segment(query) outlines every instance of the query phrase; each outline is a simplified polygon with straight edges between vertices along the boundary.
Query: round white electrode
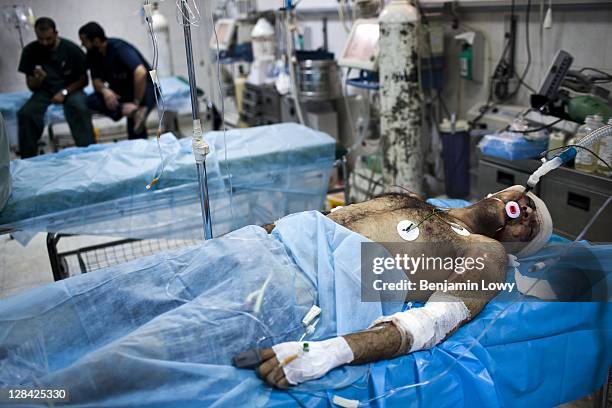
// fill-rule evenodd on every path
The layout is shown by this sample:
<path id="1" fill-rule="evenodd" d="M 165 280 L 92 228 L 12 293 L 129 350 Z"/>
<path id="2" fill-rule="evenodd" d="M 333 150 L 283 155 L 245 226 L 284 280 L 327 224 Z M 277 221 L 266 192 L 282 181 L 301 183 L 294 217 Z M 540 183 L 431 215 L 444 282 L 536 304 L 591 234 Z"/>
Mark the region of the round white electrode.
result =
<path id="1" fill-rule="evenodd" d="M 407 220 L 401 220 L 397 225 L 397 231 L 401 238 L 407 241 L 413 241 L 417 239 L 419 235 L 419 229 L 413 221 Z"/>
<path id="2" fill-rule="evenodd" d="M 510 218 L 515 219 L 519 217 L 521 212 L 520 207 L 518 203 L 514 201 L 510 201 L 506 203 L 505 208 L 506 213 Z"/>
<path id="3" fill-rule="evenodd" d="M 455 223 L 450 223 L 451 228 L 453 231 L 459 235 L 464 236 L 468 236 L 471 234 L 470 233 L 467 229 L 460 225 Z"/>

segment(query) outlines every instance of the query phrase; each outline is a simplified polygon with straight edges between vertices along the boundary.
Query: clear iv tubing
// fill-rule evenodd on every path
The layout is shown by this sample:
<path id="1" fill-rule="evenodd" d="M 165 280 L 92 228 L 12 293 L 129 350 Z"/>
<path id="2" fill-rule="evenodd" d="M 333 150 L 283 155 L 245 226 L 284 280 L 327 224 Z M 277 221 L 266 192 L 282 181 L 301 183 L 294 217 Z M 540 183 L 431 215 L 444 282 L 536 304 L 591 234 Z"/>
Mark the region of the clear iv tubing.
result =
<path id="1" fill-rule="evenodd" d="M 200 305 L 205 309 L 226 311 L 224 312 L 238 314 L 246 316 L 257 322 L 265 333 L 265 335 L 257 340 L 257 349 L 263 341 L 277 337 L 284 337 L 291 333 L 292 333 L 301 329 L 301 333 L 303 336 L 308 335 L 307 328 L 300 324 L 286 330 L 284 332 L 274 336 L 268 325 L 267 325 L 257 317 L 251 313 L 245 311 L 214 306 Z M 193 300 L 182 298 L 171 293 L 170 290 L 170 286 L 179 276 L 180 272 L 176 272 L 168 282 L 165 288 L 165 292 L 168 298 L 185 303 L 189 303 Z M 313 290 L 308 289 L 313 301 L 313 306 L 316 305 L 316 296 Z"/>
<path id="2" fill-rule="evenodd" d="M 297 88 L 298 87 L 295 69 L 294 58 L 294 36 L 291 27 L 291 9 L 287 8 L 286 13 L 285 24 L 287 47 L 287 53 L 291 83 L 291 89 L 299 122 L 300 124 L 304 125 L 305 123 Z"/>
<path id="3" fill-rule="evenodd" d="M 485 328 L 478 337 L 476 337 L 464 351 L 450 363 L 449 367 L 439 374 L 428 380 L 413 384 L 406 385 L 392 389 L 380 395 L 370 399 L 362 401 L 358 401 L 358 406 L 363 407 L 369 407 L 372 402 L 389 397 L 398 392 L 430 384 L 438 380 L 448 374 L 457 363 L 470 352 L 491 329 L 497 320 L 502 317 L 510 307 L 526 298 L 529 293 L 543 278 L 538 278 L 529 288 L 526 292 L 521 294 L 518 299 L 511 302 L 499 312 L 489 324 Z M 594 215 L 574 241 L 571 242 L 559 258 L 561 258 L 583 237 L 594 222 L 612 200 L 612 196 L 610 196 Z M 304 391 L 295 391 L 298 392 L 313 395 L 325 399 L 329 398 L 327 393 L 323 393 Z"/>
<path id="4" fill-rule="evenodd" d="M 159 58 L 158 43 L 152 24 L 152 19 L 150 15 L 146 15 L 145 18 L 152 43 L 153 50 L 152 71 L 156 77 L 152 77 L 154 89 L 154 94 L 158 115 L 158 124 L 157 128 L 156 139 L 160 161 L 160 165 L 159 172 L 155 175 L 153 179 L 145 188 L 149 189 L 158 182 L 165 170 L 165 163 L 161 146 L 160 139 L 164 116 L 165 114 L 165 102 L 161 86 L 157 77 L 157 71 Z M 151 7 L 150 0 L 145 0 L 144 7 Z"/>
<path id="5" fill-rule="evenodd" d="M 193 2 L 193 11 L 189 3 L 189 0 L 175 0 L 176 8 L 181 15 L 177 14 L 177 22 L 182 25 L 185 25 L 185 20 L 187 23 L 187 25 L 192 25 L 197 27 L 200 21 L 200 13 L 195 0 Z"/>
<path id="6" fill-rule="evenodd" d="M 231 169 L 227 157 L 227 142 L 226 135 L 225 112 L 225 107 L 221 77 L 220 58 L 220 46 L 214 20 L 213 12 L 211 10 L 211 23 L 216 44 L 216 55 L 217 59 L 216 63 L 217 73 L 217 78 L 221 107 L 222 125 L 223 129 L 224 151 L 224 158 L 229 184 L 229 196 L 230 214 L 233 222 L 234 218 L 233 205 L 233 187 Z"/>

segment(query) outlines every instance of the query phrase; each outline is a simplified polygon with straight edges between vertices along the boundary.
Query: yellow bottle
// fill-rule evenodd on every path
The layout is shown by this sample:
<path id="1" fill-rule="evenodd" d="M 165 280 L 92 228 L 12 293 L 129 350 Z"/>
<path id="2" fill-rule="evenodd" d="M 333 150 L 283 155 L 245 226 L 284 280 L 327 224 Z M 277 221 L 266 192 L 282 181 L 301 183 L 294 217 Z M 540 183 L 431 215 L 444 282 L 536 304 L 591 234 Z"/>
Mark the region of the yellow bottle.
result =
<path id="1" fill-rule="evenodd" d="M 575 169 L 587 173 L 595 173 L 597 166 L 597 160 L 591 153 L 586 150 L 579 148 L 575 160 Z M 585 124 L 579 127 L 576 136 L 576 143 L 580 142 L 581 139 L 585 137 L 591 132 L 602 126 L 602 117 L 598 115 L 588 115 L 585 120 Z"/>
<path id="2" fill-rule="evenodd" d="M 599 145 L 599 151 L 598 155 L 610 165 L 612 165 L 612 135 L 608 135 L 600 140 Z M 598 160 L 597 165 L 597 172 L 602 175 L 608 177 L 612 176 L 612 171 L 602 162 Z M 608 125 L 612 125 L 612 117 L 608 121 Z"/>
<path id="3" fill-rule="evenodd" d="M 558 149 L 564 146 L 565 144 L 565 135 L 563 132 L 557 131 L 553 131 L 555 132 L 550 133 L 549 138 L 548 150 Z M 554 152 L 557 153 L 559 152 Z"/>

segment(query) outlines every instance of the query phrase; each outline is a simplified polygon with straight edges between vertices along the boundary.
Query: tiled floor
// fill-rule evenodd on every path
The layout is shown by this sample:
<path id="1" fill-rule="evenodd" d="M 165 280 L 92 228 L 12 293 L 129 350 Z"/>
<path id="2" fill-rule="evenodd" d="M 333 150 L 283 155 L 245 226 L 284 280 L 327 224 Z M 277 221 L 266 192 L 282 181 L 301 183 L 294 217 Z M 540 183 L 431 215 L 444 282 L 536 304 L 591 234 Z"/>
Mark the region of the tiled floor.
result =
<path id="1" fill-rule="evenodd" d="M 53 281 L 53 277 L 46 246 L 46 234 L 39 232 L 25 247 L 8 235 L 0 235 L 0 298 L 4 298 Z M 64 251 L 111 241 L 118 238 L 87 236 L 78 236 L 59 242 L 58 249 Z"/>

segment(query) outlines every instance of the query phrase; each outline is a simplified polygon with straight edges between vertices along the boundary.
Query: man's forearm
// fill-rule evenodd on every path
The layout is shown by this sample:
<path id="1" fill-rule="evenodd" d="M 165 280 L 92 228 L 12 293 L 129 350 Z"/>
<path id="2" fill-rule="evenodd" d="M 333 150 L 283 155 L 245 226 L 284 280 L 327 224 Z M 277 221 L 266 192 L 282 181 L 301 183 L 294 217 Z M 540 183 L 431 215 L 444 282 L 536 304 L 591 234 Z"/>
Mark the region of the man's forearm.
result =
<path id="1" fill-rule="evenodd" d="M 392 323 L 383 323 L 368 330 L 343 336 L 346 341 L 353 352 L 354 358 L 351 364 L 363 364 L 380 360 L 392 358 L 397 354 L 401 346 L 401 336 L 399 331 Z"/>
<path id="2" fill-rule="evenodd" d="M 139 65 L 134 72 L 134 99 L 140 102 L 143 101 L 145 93 L 147 82 L 147 72 L 143 65 Z"/>
<path id="3" fill-rule="evenodd" d="M 86 86 L 87 86 L 88 81 L 86 76 L 83 76 L 76 81 L 75 81 L 69 84 L 65 89 L 70 93 L 77 91 L 84 88 Z"/>
<path id="4" fill-rule="evenodd" d="M 105 86 L 102 80 L 95 78 L 97 79 L 93 79 L 92 84 L 93 82 L 93 86 L 96 92 L 101 93 L 103 92 L 106 87 Z"/>

